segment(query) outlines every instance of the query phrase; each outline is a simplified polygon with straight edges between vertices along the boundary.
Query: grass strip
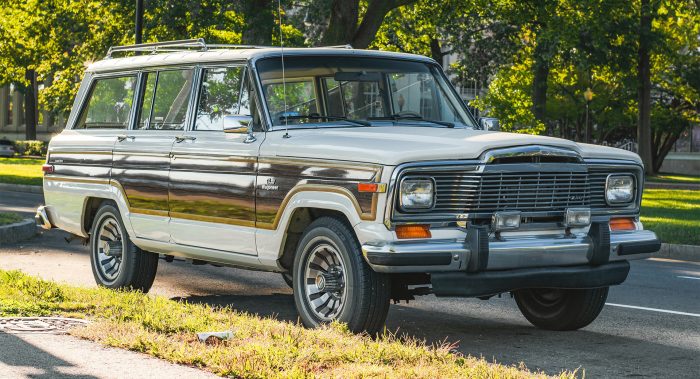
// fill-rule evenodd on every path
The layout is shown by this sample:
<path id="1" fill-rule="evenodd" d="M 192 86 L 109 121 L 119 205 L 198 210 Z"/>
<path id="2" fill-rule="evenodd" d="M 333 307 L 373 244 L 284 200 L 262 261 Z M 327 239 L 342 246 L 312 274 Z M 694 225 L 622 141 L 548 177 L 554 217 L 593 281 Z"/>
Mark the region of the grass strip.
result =
<path id="1" fill-rule="evenodd" d="M 295 324 L 238 312 L 228 308 L 214 308 L 204 305 L 173 301 L 163 297 L 99 288 L 92 289 L 75 287 L 42 280 L 16 271 L 0 271 L 0 316 L 40 316 L 57 315 L 90 319 L 95 321 L 86 327 L 72 330 L 73 335 L 107 345 L 142 352 L 176 363 L 200 367 L 220 375 L 247 378 L 274 377 L 326 377 L 439 378 L 522 378 L 545 377 L 542 373 L 529 372 L 522 364 L 518 367 L 501 365 L 452 352 L 453 346 L 446 344 L 431 346 L 411 338 L 402 338 L 389 334 L 373 339 L 368 336 L 351 334 L 342 324 L 336 323 L 314 330 L 309 330 Z M 216 344 L 206 344 L 198 341 L 195 332 L 234 330 L 235 338 Z M 574 377 L 581 372 L 563 372 L 559 377 Z"/>
<path id="2" fill-rule="evenodd" d="M 23 218 L 19 215 L 15 213 L 9 212 L 0 212 L 0 226 L 7 225 L 19 222 L 23 220 Z"/>
<path id="3" fill-rule="evenodd" d="M 700 197 L 700 191 L 691 190 L 645 189 L 642 202 L 641 217 L 644 227 L 657 233 L 662 242 L 680 244 L 700 245 Z"/>
<path id="4" fill-rule="evenodd" d="M 44 160 L 40 159 L 22 158 L 0 158 L 0 182 L 4 183 L 30 185 L 42 185 L 43 175 L 41 167 L 44 163 Z"/>

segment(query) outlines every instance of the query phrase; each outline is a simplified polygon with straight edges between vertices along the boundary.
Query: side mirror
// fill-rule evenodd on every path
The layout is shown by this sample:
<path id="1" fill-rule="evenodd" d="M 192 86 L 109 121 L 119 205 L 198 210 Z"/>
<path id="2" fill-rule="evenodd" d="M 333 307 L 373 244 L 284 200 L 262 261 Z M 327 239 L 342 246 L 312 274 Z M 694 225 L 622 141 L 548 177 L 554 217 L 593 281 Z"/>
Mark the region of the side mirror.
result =
<path id="1" fill-rule="evenodd" d="M 497 118 L 481 117 L 479 120 L 479 124 L 481 129 L 483 130 L 494 131 L 499 131 L 500 129 L 499 121 Z"/>
<path id="2" fill-rule="evenodd" d="M 244 134 L 249 132 L 249 126 L 253 120 L 252 116 L 246 115 L 225 115 L 223 119 L 223 131 L 226 133 L 235 133 Z"/>

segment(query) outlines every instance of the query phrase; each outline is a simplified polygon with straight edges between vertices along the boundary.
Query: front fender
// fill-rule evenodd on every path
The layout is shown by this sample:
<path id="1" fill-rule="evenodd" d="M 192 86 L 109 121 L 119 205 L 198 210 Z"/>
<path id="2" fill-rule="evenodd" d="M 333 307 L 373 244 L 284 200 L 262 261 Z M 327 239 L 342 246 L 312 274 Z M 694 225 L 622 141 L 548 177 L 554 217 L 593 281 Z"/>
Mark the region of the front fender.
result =
<path id="1" fill-rule="evenodd" d="M 345 188 L 334 186 L 298 186 L 282 204 L 282 208 L 273 224 L 267 228 L 259 226 L 256 235 L 258 254 L 261 262 L 271 264 L 277 261 L 281 255 L 286 232 L 290 226 L 292 216 L 297 209 L 306 208 L 324 209 L 341 212 L 353 227 L 363 222 L 368 222 L 371 217 L 375 222 L 380 217 L 376 205 L 373 213 L 363 213 L 353 194 Z"/>

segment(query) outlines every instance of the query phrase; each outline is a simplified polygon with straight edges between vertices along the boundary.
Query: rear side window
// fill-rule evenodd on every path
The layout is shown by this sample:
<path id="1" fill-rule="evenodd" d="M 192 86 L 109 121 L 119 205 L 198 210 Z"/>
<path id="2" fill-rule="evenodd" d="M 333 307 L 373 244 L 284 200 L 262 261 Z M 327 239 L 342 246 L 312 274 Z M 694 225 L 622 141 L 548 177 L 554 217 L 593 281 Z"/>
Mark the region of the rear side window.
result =
<path id="1" fill-rule="evenodd" d="M 118 77 L 99 79 L 96 80 L 90 92 L 86 105 L 83 109 L 79 120 L 75 127 L 77 129 L 127 129 L 128 127 L 134 96 L 134 92 L 136 81 L 136 76 L 126 76 L 122 77 Z"/>
<path id="2" fill-rule="evenodd" d="M 202 131 L 218 131 L 223 130 L 223 120 L 225 116 L 242 114 L 239 101 L 241 90 L 241 84 L 243 77 L 243 67 L 222 67 L 220 68 L 207 68 L 204 70 L 202 83 L 197 108 L 197 113 L 195 125 L 195 130 Z M 248 114 L 247 109 L 245 114 Z"/>
<path id="3" fill-rule="evenodd" d="M 146 73 L 146 82 L 139 120 L 138 129 L 161 130 L 183 130 L 184 128 L 194 75 L 194 69 L 174 70 Z"/>

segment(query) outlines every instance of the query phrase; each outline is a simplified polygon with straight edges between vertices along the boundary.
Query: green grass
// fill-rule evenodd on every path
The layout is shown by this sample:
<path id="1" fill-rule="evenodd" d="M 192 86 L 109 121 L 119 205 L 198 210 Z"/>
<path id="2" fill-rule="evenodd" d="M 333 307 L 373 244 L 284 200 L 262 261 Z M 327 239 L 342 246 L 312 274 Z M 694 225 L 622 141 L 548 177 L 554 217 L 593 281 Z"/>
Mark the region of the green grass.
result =
<path id="1" fill-rule="evenodd" d="M 675 174 L 662 174 L 664 173 L 654 176 L 649 176 L 645 179 L 650 182 L 669 183 L 678 184 L 676 183 L 685 184 L 700 184 L 700 176 L 679 175 Z"/>
<path id="2" fill-rule="evenodd" d="M 0 212 L 0 226 L 12 224 L 23 220 L 23 218 L 19 215 L 15 213 L 7 212 Z"/>
<path id="3" fill-rule="evenodd" d="M 641 218 L 645 228 L 656 232 L 663 242 L 681 244 L 700 245 L 700 190 L 680 190 L 646 189 L 643 196 Z"/>
<path id="4" fill-rule="evenodd" d="M 173 301 L 163 297 L 145 295 L 140 293 L 116 291 L 100 288 L 91 289 L 68 286 L 38 279 L 16 271 L 0 271 L 0 316 L 36 316 L 59 315 L 88 318 L 94 321 L 85 328 L 74 329 L 71 334 L 107 345 L 146 353 L 176 363 L 200 367 L 220 375 L 244 378 L 277 377 L 315 377 L 450 378 L 474 377 L 481 378 L 520 378 L 545 377 L 540 373 L 529 372 L 522 364 L 518 367 L 498 365 L 482 359 L 465 356 L 451 352 L 453 346 L 446 344 L 430 346 L 410 338 L 400 338 L 389 334 L 373 339 L 365 335 L 353 335 L 341 324 L 334 324 L 311 331 L 295 324 L 237 312 L 227 308 L 219 308 Z M 233 330 L 235 337 L 217 344 L 206 344 L 198 341 L 195 332 Z M 559 377 L 574 377 L 582 372 L 564 372 Z"/>
<path id="5" fill-rule="evenodd" d="M 0 158 L 0 182 L 5 183 L 31 185 L 42 185 L 43 174 L 41 168 L 45 161 L 41 159 L 19 158 Z"/>

